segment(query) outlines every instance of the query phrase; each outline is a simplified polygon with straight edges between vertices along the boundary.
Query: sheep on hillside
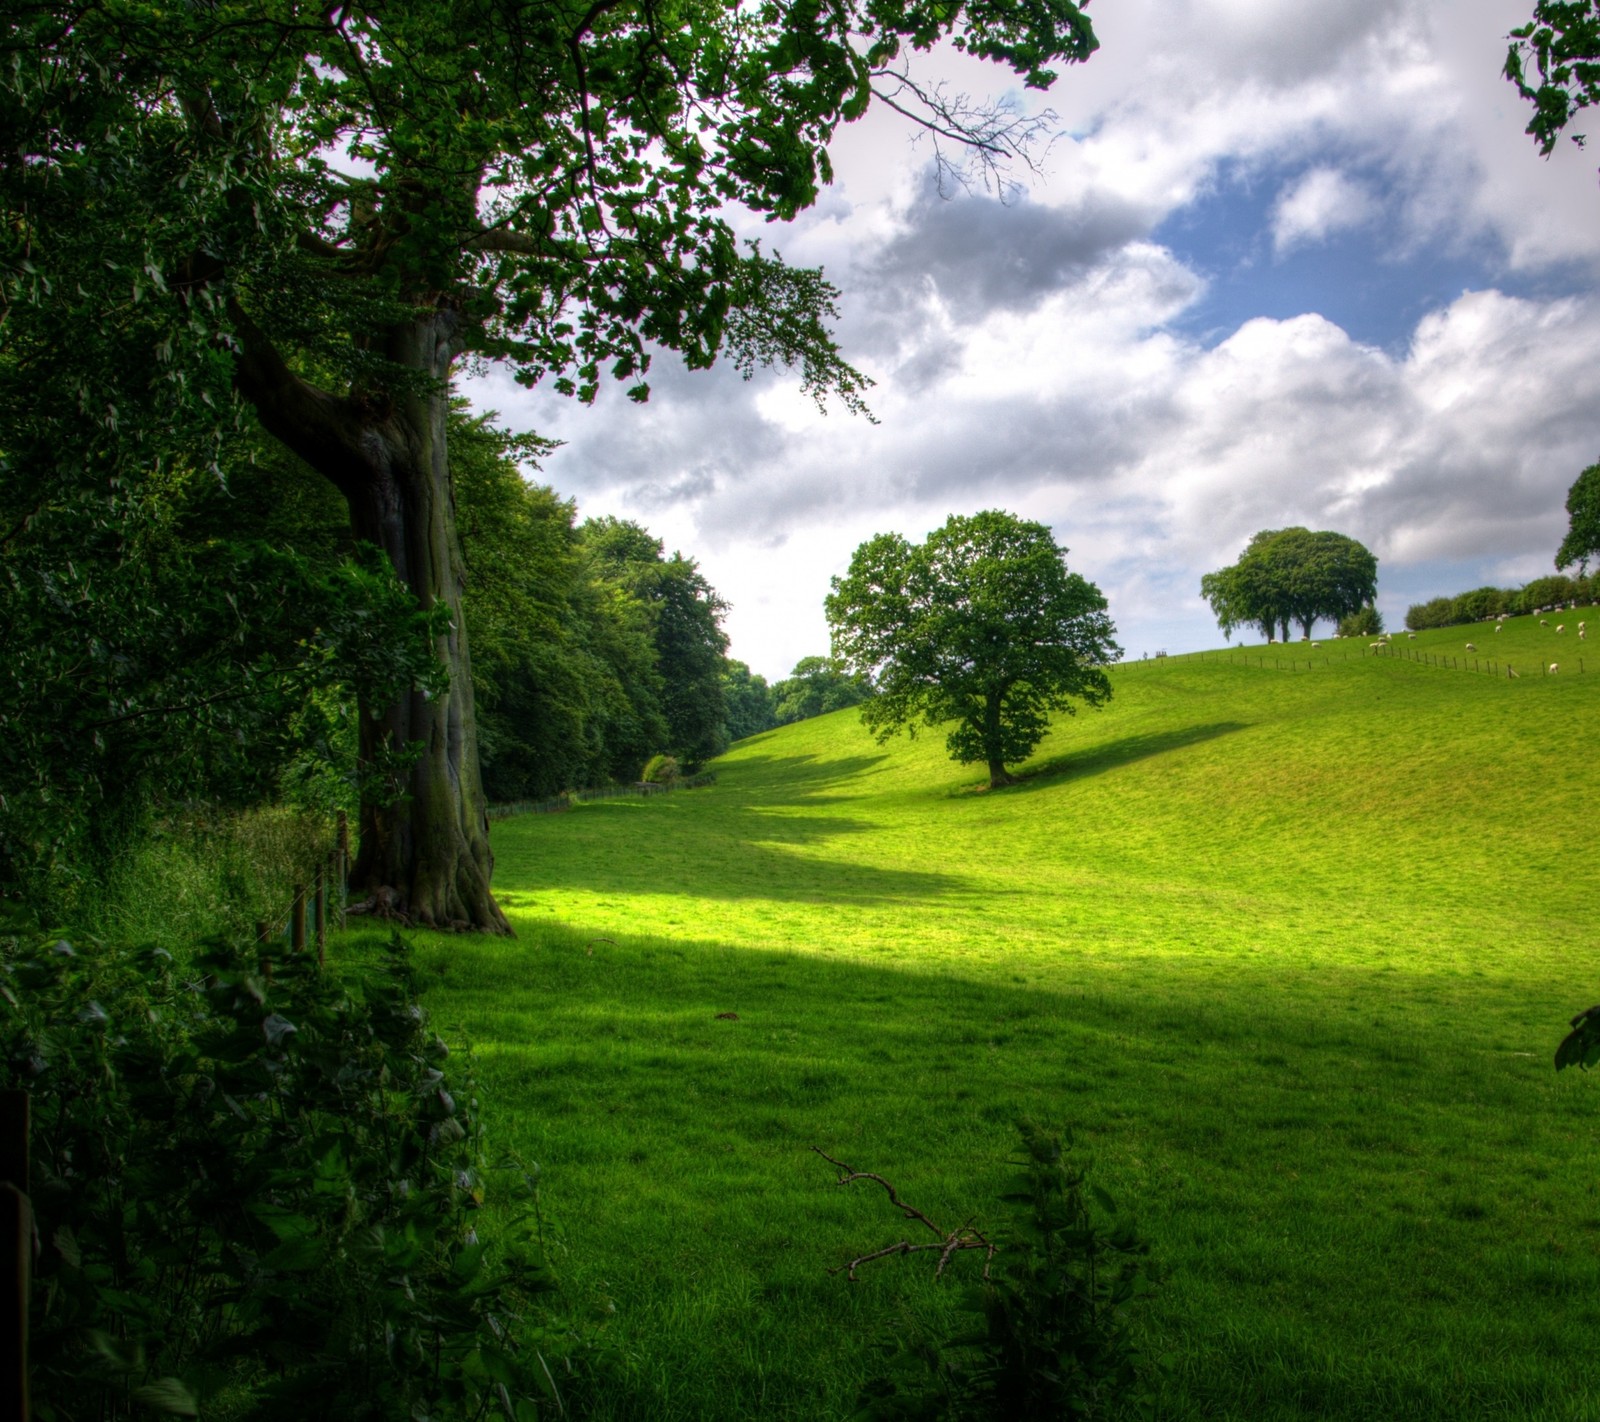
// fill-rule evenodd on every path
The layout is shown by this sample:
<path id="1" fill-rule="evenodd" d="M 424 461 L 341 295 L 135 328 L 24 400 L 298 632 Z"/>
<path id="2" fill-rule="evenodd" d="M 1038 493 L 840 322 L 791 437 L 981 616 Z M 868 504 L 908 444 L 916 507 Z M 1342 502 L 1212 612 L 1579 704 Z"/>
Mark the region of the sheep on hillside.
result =
<path id="1" fill-rule="evenodd" d="M 1544 626 L 1548 626 L 1548 619 L 1544 618 L 1540 618 L 1539 625 Z"/>
<path id="2" fill-rule="evenodd" d="M 1467 652 L 1476 652 L 1477 650 L 1476 645 L 1470 642 L 1464 645 Z"/>
<path id="3" fill-rule="evenodd" d="M 1557 674 L 1559 671 L 1559 663 L 1552 662 L 1548 667 L 1549 674 Z"/>
<path id="4" fill-rule="evenodd" d="M 1494 628 L 1495 634 L 1500 632 L 1504 629 L 1498 622 Z"/>
<path id="5" fill-rule="evenodd" d="M 1563 633 L 1565 629 L 1564 624 L 1557 624 L 1554 630 L 1558 634 Z"/>

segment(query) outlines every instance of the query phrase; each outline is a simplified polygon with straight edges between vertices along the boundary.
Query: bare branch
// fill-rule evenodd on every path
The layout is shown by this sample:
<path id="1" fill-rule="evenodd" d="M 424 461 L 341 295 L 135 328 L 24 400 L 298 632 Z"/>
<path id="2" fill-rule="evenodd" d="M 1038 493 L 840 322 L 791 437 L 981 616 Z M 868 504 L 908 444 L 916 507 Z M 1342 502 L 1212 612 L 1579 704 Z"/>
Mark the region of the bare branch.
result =
<path id="1" fill-rule="evenodd" d="M 902 69 L 880 71 L 872 90 L 874 98 L 912 122 L 932 138 L 939 192 L 947 196 L 950 182 L 969 190 L 973 185 L 975 167 L 986 191 L 994 191 L 1002 202 L 1010 201 L 1021 185 L 1005 177 L 1004 168 L 1016 161 L 1036 175 L 1042 170 L 1042 160 L 1053 144 L 1058 114 L 1048 109 L 1035 114 L 1025 113 L 1012 98 L 976 99 L 964 92 L 952 92 L 941 82 L 928 87 Z M 965 151 L 965 159 L 950 156 L 946 144 Z M 1042 154 L 1037 150 L 1041 140 L 1045 140 Z"/>
<path id="2" fill-rule="evenodd" d="M 983 1278 L 987 1282 L 991 1263 L 998 1247 L 974 1227 L 971 1217 L 955 1230 L 945 1231 L 919 1209 L 901 1199 L 894 1185 L 883 1177 L 872 1172 L 858 1171 L 814 1146 L 811 1150 L 843 1173 L 837 1182 L 841 1187 L 864 1179 L 878 1184 L 887 1194 L 891 1203 L 907 1219 L 920 1223 L 938 1237 L 937 1242 L 914 1244 L 907 1240 L 901 1240 L 857 1257 L 845 1264 L 828 1270 L 829 1274 L 846 1273 L 848 1279 L 855 1281 L 860 1266 L 884 1257 L 938 1251 L 939 1260 L 934 1277 L 941 1277 L 950 1261 L 958 1252 L 980 1249 L 985 1251 Z"/>

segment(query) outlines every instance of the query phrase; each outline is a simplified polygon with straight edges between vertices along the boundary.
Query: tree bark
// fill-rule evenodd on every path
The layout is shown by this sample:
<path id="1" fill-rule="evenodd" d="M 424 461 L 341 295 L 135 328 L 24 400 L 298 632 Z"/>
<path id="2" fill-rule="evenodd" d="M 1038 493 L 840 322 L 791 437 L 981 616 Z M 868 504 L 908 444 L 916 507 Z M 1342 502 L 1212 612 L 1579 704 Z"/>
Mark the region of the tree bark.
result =
<path id="1" fill-rule="evenodd" d="M 986 694 L 984 713 L 984 742 L 990 778 L 989 788 L 993 789 L 1015 783 L 1015 779 L 1006 770 L 1000 755 L 1001 735 L 1001 715 L 1003 694 L 997 690 Z"/>
<path id="2" fill-rule="evenodd" d="M 442 308 L 419 310 L 414 319 L 387 332 L 385 355 L 418 378 L 413 388 L 335 398 L 296 377 L 243 310 L 232 313 L 242 340 L 238 383 L 269 431 L 337 485 L 347 500 L 355 536 L 383 548 L 401 580 L 427 609 L 442 603 L 450 610 L 449 629 L 435 641 L 436 654 L 449 673 L 449 692 L 436 699 L 416 690 L 389 707 L 361 707 L 359 754 L 364 772 L 384 766 L 411 747 L 416 760 L 398 775 L 392 804 L 362 803 L 359 848 L 350 884 L 377 913 L 432 927 L 512 933 L 489 888 L 493 863 L 480 770 L 467 633 L 461 602 L 463 575 L 446 441 L 449 371 L 457 350 L 455 312 Z"/>

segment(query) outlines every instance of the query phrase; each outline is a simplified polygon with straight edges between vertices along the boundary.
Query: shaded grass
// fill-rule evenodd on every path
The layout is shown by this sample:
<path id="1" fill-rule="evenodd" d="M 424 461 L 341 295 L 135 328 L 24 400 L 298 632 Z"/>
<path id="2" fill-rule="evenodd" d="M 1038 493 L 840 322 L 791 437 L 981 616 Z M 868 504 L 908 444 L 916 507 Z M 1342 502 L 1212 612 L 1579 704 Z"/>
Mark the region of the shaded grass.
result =
<path id="1" fill-rule="evenodd" d="M 1588 1364 L 1600 1312 L 1600 1106 L 1590 1081 L 1550 1070 L 1562 1019 L 1598 996 L 1591 839 L 1597 682 L 1588 676 L 1506 680 L 1357 655 L 1294 674 L 1248 667 L 1237 653 L 1120 668 L 1112 706 L 1062 723 L 1016 787 L 994 793 L 944 758 L 940 736 L 876 747 L 847 712 L 745 741 L 720 763 L 715 788 L 497 825 L 498 883 L 520 941 L 430 940 L 431 1005 L 475 1037 L 504 1139 L 542 1164 L 579 1294 L 616 1299 L 615 1361 L 601 1417 L 843 1417 L 870 1360 L 870 1337 L 902 1311 L 937 1317 L 950 1300 L 914 1267 L 888 1265 L 852 1287 L 823 1268 L 899 1235 L 879 1199 L 840 1191 L 808 1145 L 887 1174 L 934 1216 L 992 1215 L 1018 1113 L 1075 1125 L 1112 1192 L 1133 1202 L 1173 1274 L 1149 1321 L 1155 1343 L 1176 1359 L 1164 1406 L 1173 1417 L 1588 1417 L 1599 1411 Z M 1500 643 L 1542 657 L 1541 630 L 1512 623 Z"/>

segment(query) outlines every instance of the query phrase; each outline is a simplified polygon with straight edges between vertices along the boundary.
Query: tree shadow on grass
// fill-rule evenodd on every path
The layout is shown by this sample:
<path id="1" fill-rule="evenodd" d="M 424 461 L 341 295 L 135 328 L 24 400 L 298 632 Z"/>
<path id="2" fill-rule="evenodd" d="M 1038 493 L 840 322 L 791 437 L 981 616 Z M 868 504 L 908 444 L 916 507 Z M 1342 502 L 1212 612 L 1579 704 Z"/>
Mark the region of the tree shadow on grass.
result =
<path id="1" fill-rule="evenodd" d="M 723 793 L 737 794 L 740 804 L 757 804 L 775 800 L 786 804 L 813 805 L 862 797 L 860 791 L 853 795 L 831 795 L 825 792 L 845 782 L 861 782 L 879 771 L 889 759 L 887 752 L 873 755 L 825 756 L 816 754 L 759 756 L 747 755 L 740 759 L 737 781 L 724 789 Z"/>
<path id="2" fill-rule="evenodd" d="M 833 841 L 879 830 L 881 825 L 834 807 L 859 802 L 867 792 L 829 794 L 830 787 L 859 783 L 890 757 L 883 755 L 829 757 L 802 755 L 765 758 L 759 779 L 742 774 L 709 791 L 599 802 L 547 823 L 504 821 L 496 826 L 497 896 L 508 909 L 534 905 L 547 890 L 581 890 L 604 895 L 669 892 L 692 898 L 727 901 L 760 899 L 863 907 L 891 903 L 930 906 L 943 895 L 973 887 L 968 878 L 955 873 L 861 863 L 847 853 L 835 858 L 819 852 Z"/>
<path id="3" fill-rule="evenodd" d="M 1189 726 L 1168 731 L 1128 736 L 1085 750 L 1063 753 L 1017 773 L 1015 791 L 1027 790 L 1101 774 L 1139 760 L 1181 749 L 1246 729 L 1251 722 L 1225 721 Z"/>

